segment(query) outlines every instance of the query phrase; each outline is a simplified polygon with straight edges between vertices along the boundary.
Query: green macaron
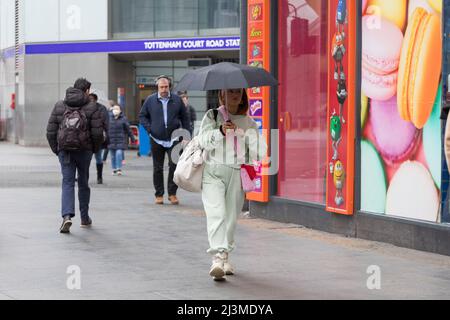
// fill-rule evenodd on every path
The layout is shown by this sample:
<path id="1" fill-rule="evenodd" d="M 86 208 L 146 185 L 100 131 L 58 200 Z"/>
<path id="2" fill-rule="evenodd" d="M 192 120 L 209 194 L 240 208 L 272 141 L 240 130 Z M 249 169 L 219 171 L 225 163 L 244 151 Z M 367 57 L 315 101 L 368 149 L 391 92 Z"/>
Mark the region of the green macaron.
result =
<path id="1" fill-rule="evenodd" d="M 441 188 L 441 164 L 442 160 L 441 151 L 442 146 L 441 127 L 440 115 L 441 109 L 442 92 L 442 88 L 440 85 L 439 87 L 432 113 L 425 126 L 423 130 L 423 141 L 425 154 L 428 166 L 429 169 L 434 181 L 439 189 Z"/>
<path id="2" fill-rule="evenodd" d="M 367 212 L 383 214 L 385 213 L 386 204 L 387 186 L 386 175 L 382 159 L 373 145 L 370 141 L 362 140 L 361 145 L 361 210 Z"/>

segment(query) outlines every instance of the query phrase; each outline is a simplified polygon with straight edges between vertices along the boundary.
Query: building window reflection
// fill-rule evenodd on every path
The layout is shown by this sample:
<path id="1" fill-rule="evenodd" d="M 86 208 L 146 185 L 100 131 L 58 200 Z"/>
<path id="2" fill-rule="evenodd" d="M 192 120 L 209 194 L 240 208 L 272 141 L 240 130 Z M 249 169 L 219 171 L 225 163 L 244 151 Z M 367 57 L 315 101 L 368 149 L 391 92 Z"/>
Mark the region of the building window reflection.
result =
<path id="1" fill-rule="evenodd" d="M 111 29 L 112 37 L 116 39 L 167 37 L 222 35 L 239 35 L 240 29 L 240 0 L 167 0 L 163 1 L 145 0 L 111 0 L 111 8 L 112 14 Z"/>

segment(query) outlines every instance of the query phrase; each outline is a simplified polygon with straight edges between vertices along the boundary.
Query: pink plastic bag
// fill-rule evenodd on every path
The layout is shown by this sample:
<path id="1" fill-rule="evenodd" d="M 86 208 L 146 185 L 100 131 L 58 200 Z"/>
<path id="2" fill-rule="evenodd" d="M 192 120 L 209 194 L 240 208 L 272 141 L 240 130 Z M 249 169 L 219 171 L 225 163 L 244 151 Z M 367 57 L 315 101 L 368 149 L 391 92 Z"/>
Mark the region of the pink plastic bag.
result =
<path id="1" fill-rule="evenodd" d="M 241 175 L 241 179 L 242 185 L 244 192 L 253 192 L 256 188 L 255 180 L 250 178 L 250 177 L 247 170 L 243 167 L 241 167 L 240 171 Z"/>

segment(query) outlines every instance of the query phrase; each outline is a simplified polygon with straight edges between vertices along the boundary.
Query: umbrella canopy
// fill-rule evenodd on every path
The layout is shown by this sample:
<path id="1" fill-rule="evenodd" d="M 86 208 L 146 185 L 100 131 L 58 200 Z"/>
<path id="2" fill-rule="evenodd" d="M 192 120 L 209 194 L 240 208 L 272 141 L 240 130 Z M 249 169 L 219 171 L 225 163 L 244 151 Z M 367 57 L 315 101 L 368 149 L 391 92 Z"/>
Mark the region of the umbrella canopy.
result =
<path id="1" fill-rule="evenodd" d="M 195 90 L 202 91 L 226 89 L 249 88 L 264 86 L 271 86 L 278 85 L 278 81 L 269 73 L 265 70 L 261 68 L 227 62 L 223 62 L 195 70 L 189 71 L 180 81 L 176 87 L 176 91 Z"/>

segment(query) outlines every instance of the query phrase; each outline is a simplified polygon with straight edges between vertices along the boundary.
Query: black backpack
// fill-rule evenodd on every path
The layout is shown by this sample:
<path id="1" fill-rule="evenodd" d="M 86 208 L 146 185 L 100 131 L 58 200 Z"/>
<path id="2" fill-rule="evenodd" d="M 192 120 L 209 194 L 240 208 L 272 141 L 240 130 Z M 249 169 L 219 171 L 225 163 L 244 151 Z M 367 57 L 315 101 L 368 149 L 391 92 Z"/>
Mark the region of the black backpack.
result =
<path id="1" fill-rule="evenodd" d="M 85 113 L 82 109 L 74 109 L 67 107 L 62 119 L 58 133 L 58 146 L 59 150 L 66 151 L 79 151 L 88 149 L 90 135 L 89 137 L 88 121 L 87 117 Z"/>

